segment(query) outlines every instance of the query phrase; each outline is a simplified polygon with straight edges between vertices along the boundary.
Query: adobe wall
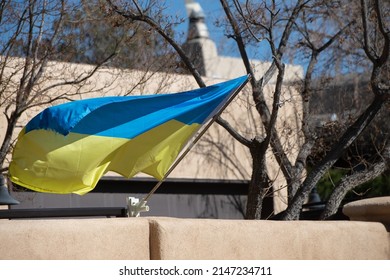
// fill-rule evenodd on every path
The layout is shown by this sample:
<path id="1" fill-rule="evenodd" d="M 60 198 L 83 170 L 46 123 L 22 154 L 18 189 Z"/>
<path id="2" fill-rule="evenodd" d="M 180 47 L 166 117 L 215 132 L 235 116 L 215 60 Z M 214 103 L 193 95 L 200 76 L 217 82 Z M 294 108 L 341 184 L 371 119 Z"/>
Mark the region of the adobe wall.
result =
<path id="1" fill-rule="evenodd" d="M 108 260 L 129 259 L 136 259 L 145 260 L 150 258 L 149 249 L 149 224 L 147 220 L 143 219 L 104 219 L 63 219 L 41 220 L 0 220 L 0 259 L 23 260 L 23 259 L 50 260 L 84 259 L 89 260 L 110 259 Z"/>
<path id="2" fill-rule="evenodd" d="M 299 259 L 390 259 L 389 234 L 383 224 L 376 222 L 342 221 L 325 222 L 297 221 L 286 222 L 282 221 L 215 220 L 207 219 L 191 219 L 159 218 L 117 218 L 30 220 L 0 220 L 0 259 L 150 259 Z"/>
<path id="3" fill-rule="evenodd" d="M 325 222 L 293 221 L 289 222 L 271 221 L 196 220 L 159 219 L 151 221 L 151 259 L 292 259 L 304 260 L 309 259 L 389 259 L 389 234 L 381 223 L 346 222 Z"/>

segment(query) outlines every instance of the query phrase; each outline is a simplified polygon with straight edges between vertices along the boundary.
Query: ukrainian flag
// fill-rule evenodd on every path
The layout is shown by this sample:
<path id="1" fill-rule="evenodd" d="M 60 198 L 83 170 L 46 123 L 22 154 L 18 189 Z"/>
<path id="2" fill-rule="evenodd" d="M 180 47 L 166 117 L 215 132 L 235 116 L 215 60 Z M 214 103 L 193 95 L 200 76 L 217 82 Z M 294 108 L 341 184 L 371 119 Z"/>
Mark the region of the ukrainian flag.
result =
<path id="1" fill-rule="evenodd" d="M 75 101 L 47 108 L 32 119 L 23 129 L 19 135 L 13 154 L 9 170 L 11 180 L 15 183 L 35 191 L 64 194 L 69 193 L 85 194 L 93 189 L 101 177 L 110 170 L 129 178 L 142 172 L 161 180 L 185 144 L 202 125 L 213 117 L 229 98 L 234 93 L 246 83 L 248 75 L 239 78 L 204 88 L 175 94 L 167 94 L 97 98 Z"/>

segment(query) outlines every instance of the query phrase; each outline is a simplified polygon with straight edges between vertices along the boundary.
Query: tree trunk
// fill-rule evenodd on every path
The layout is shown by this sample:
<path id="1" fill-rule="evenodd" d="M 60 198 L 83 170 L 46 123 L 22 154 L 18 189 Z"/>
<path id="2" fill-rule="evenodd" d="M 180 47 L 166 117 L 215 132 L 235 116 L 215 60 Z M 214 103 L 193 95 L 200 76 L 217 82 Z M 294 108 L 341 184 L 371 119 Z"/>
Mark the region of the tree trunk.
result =
<path id="1" fill-rule="evenodd" d="M 265 158 L 265 148 L 264 142 L 257 139 L 253 139 L 250 148 L 252 159 L 253 166 L 252 170 L 252 174 L 248 194 L 248 198 L 246 210 L 246 219 L 261 219 L 262 207 L 263 201 L 271 186 L 269 186 L 270 181 L 268 180 L 268 176 L 266 171 Z"/>
<path id="2" fill-rule="evenodd" d="M 321 215 L 321 219 L 327 219 L 332 215 L 336 213 L 348 191 L 350 191 L 357 186 L 370 181 L 379 176 L 389 168 L 390 168 L 390 162 L 388 162 L 390 158 L 390 144 L 387 144 L 382 156 L 382 160 L 374 164 L 365 170 L 360 172 L 357 172 L 347 176 L 343 177 L 338 185 L 334 189 L 330 196 L 323 212 Z"/>
<path id="3" fill-rule="evenodd" d="M 285 212 L 282 219 L 287 220 L 295 220 L 299 219 L 301 209 L 310 192 L 316 185 L 325 173 L 326 171 L 330 169 L 333 165 L 340 157 L 345 150 L 351 145 L 364 129 L 372 120 L 383 105 L 383 99 L 376 97 L 370 105 L 350 127 L 346 131 L 337 143 L 333 147 L 329 153 L 325 157 L 312 171 L 306 178 L 302 185 L 295 195 Z"/>
<path id="4" fill-rule="evenodd" d="M 0 171 L 2 172 L 8 169 L 7 167 L 4 167 L 7 155 L 10 150 L 12 139 L 13 132 L 16 126 L 17 122 L 19 118 L 19 114 L 15 113 L 13 113 L 7 121 L 7 128 L 6 133 L 5 133 L 3 142 L 0 149 Z"/>

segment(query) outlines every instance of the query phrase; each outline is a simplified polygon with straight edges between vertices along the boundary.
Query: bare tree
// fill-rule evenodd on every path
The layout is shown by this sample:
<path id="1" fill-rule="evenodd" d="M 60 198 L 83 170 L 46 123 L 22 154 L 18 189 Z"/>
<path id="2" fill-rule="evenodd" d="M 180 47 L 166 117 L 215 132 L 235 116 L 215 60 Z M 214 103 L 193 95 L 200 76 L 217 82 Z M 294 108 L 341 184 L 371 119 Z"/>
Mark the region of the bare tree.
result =
<path id="1" fill-rule="evenodd" d="M 378 112 L 389 99 L 389 30 L 387 26 L 389 10 L 387 4 L 377 0 L 361 1 L 361 6 L 357 7 L 361 12 L 358 18 L 355 13 L 346 13 L 350 3 L 342 1 L 299 0 L 295 1 L 256 1 L 219 0 L 226 16 L 228 37 L 233 39 L 236 43 L 247 72 L 252 75 L 251 84 L 253 100 L 260 120 L 264 127 L 265 133 L 249 139 L 240 134 L 231 124 L 220 118 L 217 122 L 231 133 L 235 139 L 248 148 L 252 157 L 252 171 L 246 211 L 246 219 L 260 219 L 264 197 L 272 192 L 273 185 L 266 171 L 266 153 L 270 148 L 287 182 L 288 194 L 288 206 L 283 215 L 283 219 L 299 219 L 300 211 L 310 192 L 324 175 L 328 171 L 369 124 Z M 327 66 L 322 59 L 327 56 L 333 58 L 326 62 L 338 65 L 335 55 L 342 42 L 349 38 L 353 39 L 351 27 L 357 28 L 364 37 L 363 49 L 372 66 L 371 87 L 375 97 L 371 103 L 363 112 L 345 131 L 313 169 L 306 176 L 307 159 L 311 152 L 317 137 L 316 133 L 308 126 L 310 116 L 309 105 L 314 89 L 313 80 L 319 68 Z M 276 127 L 281 105 L 281 97 L 285 80 L 286 69 L 285 64 L 288 58 L 288 54 L 292 48 L 302 51 L 300 55 L 308 58 L 303 81 L 299 88 L 302 96 L 303 104 L 302 134 L 304 142 L 296 158 L 292 160 L 288 157 L 288 152 L 283 146 L 280 133 Z M 141 21 L 146 23 L 170 43 L 194 77 L 201 88 L 205 85 L 200 75 L 181 48 L 148 9 L 143 8 L 136 0 L 129 1 L 125 7 L 115 1 L 107 0 L 111 12 L 117 14 L 130 21 Z M 253 44 L 267 44 L 271 54 L 271 65 L 261 78 L 256 78 L 246 48 Z M 273 86 L 272 105 L 266 104 L 265 88 L 273 78 L 277 78 Z M 359 52 L 356 44 L 348 45 L 350 53 Z M 332 28 L 325 29 L 325 25 Z"/>
<path id="2" fill-rule="evenodd" d="M 147 48 L 142 44 L 143 56 L 135 56 L 137 48 L 141 48 L 141 42 L 149 30 L 140 25 L 127 23 L 119 28 L 117 18 L 104 19 L 104 9 L 98 4 L 102 1 L 87 1 L 37 0 L 14 1 L 2 0 L 0 4 L 0 106 L 2 113 L 0 123 L 4 132 L 1 139 L 0 157 L 1 173 L 8 170 L 9 158 L 16 136 L 22 125 L 38 111 L 45 107 L 62 102 L 104 94 L 109 90 L 115 90 L 116 94 L 127 95 L 134 91 L 142 89 L 150 78 L 155 76 L 162 66 L 166 67 L 169 59 L 175 67 L 175 62 L 170 59 L 169 49 L 156 40 L 152 40 Z M 161 81 L 158 91 L 169 84 L 170 78 L 160 76 Z M 142 72 L 133 71 L 130 80 L 126 68 L 142 68 Z M 126 78 L 126 88 L 120 88 L 118 81 Z M 107 38 L 107 33 L 112 35 Z"/>
<path id="3" fill-rule="evenodd" d="M 390 90 L 389 77 L 390 79 L 390 28 L 389 24 L 390 10 L 390 4 L 379 1 L 361 0 L 360 7 L 362 26 L 362 37 L 364 51 L 372 64 L 372 71 L 370 83 L 374 98 L 370 105 L 361 116 L 361 118 L 370 121 L 379 110 L 384 110 L 385 116 L 388 116 L 388 108 L 385 107 L 389 100 Z M 347 192 L 359 185 L 372 180 L 390 168 L 390 149 L 388 135 L 386 139 L 387 143 L 381 153 L 380 160 L 373 164 L 369 164 L 367 168 L 361 171 L 354 172 L 343 177 L 332 193 L 327 203 L 321 218 L 325 219 L 334 214 Z M 357 131 L 359 128 L 359 123 L 355 123 Z M 352 135 L 345 135 L 342 138 L 352 137 Z M 364 126 L 363 119 L 360 125 Z M 383 133 L 389 133 L 388 131 Z"/>
<path id="4" fill-rule="evenodd" d="M 51 61 L 57 58 L 61 54 L 58 46 L 65 42 L 67 38 L 62 31 L 65 15 L 72 12 L 73 6 L 68 4 L 64 1 L 35 0 L 25 1 L 11 1 L 3 0 L 0 4 L 0 30 L 1 34 L 0 57 L 0 103 L 6 122 L 6 129 L 0 151 L 1 172 L 7 170 L 7 156 L 13 144 L 14 132 L 17 127 L 19 120 L 25 112 L 34 108 L 54 103 L 60 100 L 69 100 L 82 93 L 82 89 L 96 72 L 116 54 L 115 49 L 99 61 L 96 66 L 88 67 L 82 71 L 73 69 L 69 64 L 59 64 L 55 67 Z"/>

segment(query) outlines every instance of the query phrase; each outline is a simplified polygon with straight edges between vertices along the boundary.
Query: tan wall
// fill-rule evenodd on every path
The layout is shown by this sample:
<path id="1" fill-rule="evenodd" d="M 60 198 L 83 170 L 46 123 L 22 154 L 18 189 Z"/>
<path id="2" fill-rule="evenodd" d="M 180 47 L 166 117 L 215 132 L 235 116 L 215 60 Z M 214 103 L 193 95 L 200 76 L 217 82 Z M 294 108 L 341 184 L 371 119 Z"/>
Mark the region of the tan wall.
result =
<path id="1" fill-rule="evenodd" d="M 151 221 L 151 259 L 158 259 L 389 259 L 389 235 L 383 225 L 379 223 L 341 222 L 312 222 L 250 221 L 198 220 L 159 219 Z"/>
<path id="2" fill-rule="evenodd" d="M 292 222 L 194 219 L 156 218 L 122 218 L 100 219 L 6 220 L 0 220 L 0 259 L 166 259 L 330 259 L 390 259 L 389 245 L 390 241 L 389 234 L 383 224 L 374 222 L 352 222 L 348 221 L 326 222 L 296 221 Z"/>
<path id="3" fill-rule="evenodd" d="M 115 260 L 120 259 L 137 259 L 144 260 L 150 258 L 149 249 L 149 225 L 147 220 L 143 219 L 61 219 L 56 220 L 0 220 L 0 259 L 13 259 L 17 260 L 24 259 L 109 259 Z"/>

